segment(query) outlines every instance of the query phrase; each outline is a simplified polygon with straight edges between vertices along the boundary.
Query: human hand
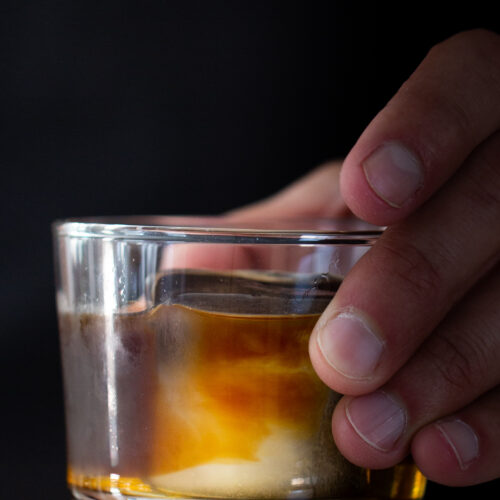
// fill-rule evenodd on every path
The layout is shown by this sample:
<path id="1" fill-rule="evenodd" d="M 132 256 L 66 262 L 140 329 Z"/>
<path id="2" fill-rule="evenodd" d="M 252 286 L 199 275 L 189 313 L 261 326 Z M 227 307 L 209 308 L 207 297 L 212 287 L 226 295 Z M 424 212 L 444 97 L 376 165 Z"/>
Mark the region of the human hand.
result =
<path id="1" fill-rule="evenodd" d="M 335 298 L 319 320 L 310 341 L 310 355 L 317 373 L 332 389 L 344 394 L 333 415 L 333 435 L 340 450 L 352 463 L 371 468 L 392 467 L 411 452 L 418 467 L 433 481 L 454 486 L 475 484 L 500 477 L 500 262 L 500 36 L 480 30 L 461 33 L 436 46 L 383 110 L 370 123 L 344 162 L 340 179 L 341 193 L 349 208 L 359 217 L 371 223 L 389 226 L 381 238 L 347 276 Z M 237 212 L 238 217 L 254 217 L 266 213 L 294 215 L 336 215 L 344 208 L 336 195 L 338 165 L 325 166 L 275 197 Z"/>

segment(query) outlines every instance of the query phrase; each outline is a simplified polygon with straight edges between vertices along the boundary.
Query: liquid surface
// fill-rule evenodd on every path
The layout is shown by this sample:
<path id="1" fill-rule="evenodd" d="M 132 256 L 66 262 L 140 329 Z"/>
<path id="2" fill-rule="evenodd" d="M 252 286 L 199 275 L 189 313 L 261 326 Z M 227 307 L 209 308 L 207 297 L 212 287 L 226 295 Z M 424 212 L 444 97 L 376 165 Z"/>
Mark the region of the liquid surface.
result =
<path id="1" fill-rule="evenodd" d="M 268 284 L 244 279 L 235 287 L 234 282 L 218 282 L 221 287 L 232 286 L 231 296 L 210 293 L 199 283 L 183 284 L 182 295 L 167 295 L 161 291 L 171 289 L 176 276 L 161 276 L 156 283 L 157 306 L 147 311 L 116 314 L 111 317 L 88 314 L 60 314 L 61 339 L 65 380 L 70 484 L 83 490 L 118 492 L 139 497 L 286 498 L 421 498 L 425 482 L 411 462 L 386 471 L 370 471 L 352 466 L 336 450 L 331 436 L 330 423 L 333 407 L 339 396 L 328 390 L 315 374 L 309 361 L 307 344 L 313 326 L 330 297 L 321 292 L 310 294 L 298 302 L 296 287 L 291 289 L 278 278 L 279 289 L 263 302 L 262 295 L 251 291 Z M 202 280 L 210 290 L 214 290 L 213 279 L 205 275 Z M 286 314 L 276 314 L 285 301 L 288 309 Z M 226 311 L 221 311 L 221 300 L 226 300 Z"/>

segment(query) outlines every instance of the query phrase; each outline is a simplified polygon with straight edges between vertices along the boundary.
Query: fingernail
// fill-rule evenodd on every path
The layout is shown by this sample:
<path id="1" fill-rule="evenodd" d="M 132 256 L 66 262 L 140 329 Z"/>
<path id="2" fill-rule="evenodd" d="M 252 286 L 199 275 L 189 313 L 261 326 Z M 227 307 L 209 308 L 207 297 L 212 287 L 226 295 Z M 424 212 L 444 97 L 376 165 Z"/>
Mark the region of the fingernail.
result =
<path id="1" fill-rule="evenodd" d="M 394 207 L 399 207 L 415 193 L 423 183 L 423 171 L 420 163 L 417 157 L 404 147 L 398 143 L 392 142 L 383 145 L 376 150 L 364 161 L 363 166 L 366 178 L 369 184 L 378 196 L 390 205 Z"/>
<path id="2" fill-rule="evenodd" d="M 397 441 L 403 434 L 405 430 L 407 418 L 405 409 L 400 406 L 395 400 L 382 391 L 378 391 L 371 394 L 353 398 L 348 405 L 346 409 L 347 418 L 359 436 L 367 443 L 379 450 L 384 451 L 388 451 L 392 449 Z"/>
<path id="3" fill-rule="evenodd" d="M 460 419 L 454 419 L 441 421 L 435 424 L 452 449 L 462 470 L 467 469 L 472 462 L 479 457 L 479 441 L 477 436 L 471 427 Z"/>
<path id="4" fill-rule="evenodd" d="M 357 379 L 365 379 L 372 376 L 381 356 L 384 346 L 383 342 L 371 330 L 363 319 L 357 315 L 350 312 L 343 312 L 328 322 L 318 333 L 317 340 L 319 348 L 327 362 L 337 371 L 348 378 Z"/>

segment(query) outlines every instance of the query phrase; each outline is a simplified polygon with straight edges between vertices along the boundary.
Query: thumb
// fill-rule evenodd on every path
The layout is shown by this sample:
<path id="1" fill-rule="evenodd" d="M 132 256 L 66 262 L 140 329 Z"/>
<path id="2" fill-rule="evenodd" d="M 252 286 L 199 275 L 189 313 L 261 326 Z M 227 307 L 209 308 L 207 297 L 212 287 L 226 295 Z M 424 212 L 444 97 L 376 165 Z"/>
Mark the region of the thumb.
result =
<path id="1" fill-rule="evenodd" d="M 339 185 L 340 161 L 333 161 L 320 166 L 270 197 L 243 207 L 227 212 L 225 216 L 235 219 L 239 222 L 243 222 L 272 217 L 277 219 L 281 218 L 298 217 L 302 218 L 317 217 L 327 218 L 332 217 L 338 217 L 349 213 L 346 205 L 341 197 Z"/>

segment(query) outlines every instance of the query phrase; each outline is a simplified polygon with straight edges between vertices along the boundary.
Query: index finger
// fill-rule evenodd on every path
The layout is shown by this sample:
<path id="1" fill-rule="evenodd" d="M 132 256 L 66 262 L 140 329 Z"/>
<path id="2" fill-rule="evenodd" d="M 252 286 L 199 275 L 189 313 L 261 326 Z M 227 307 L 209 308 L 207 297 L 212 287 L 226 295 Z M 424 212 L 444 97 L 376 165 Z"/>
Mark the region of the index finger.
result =
<path id="1" fill-rule="evenodd" d="M 482 30 L 475 30 L 459 34 L 434 47 L 414 73 L 387 105 L 368 126 L 345 160 L 341 174 L 341 189 L 345 202 L 358 217 L 377 225 L 388 225 L 403 219 L 429 198 L 462 164 L 472 151 L 500 127 L 500 35 Z"/>
<path id="2" fill-rule="evenodd" d="M 500 131 L 478 148 L 468 159 L 463 168 L 442 191 L 441 196 L 435 197 L 405 220 L 388 228 L 376 243 L 350 271 L 336 295 L 319 320 L 312 335 L 311 348 L 311 359 L 319 376 L 331 387 L 341 393 L 358 395 L 377 389 L 397 372 L 449 312 L 482 276 L 486 274 L 500 259 L 500 234 L 497 230 L 500 210 L 500 204 L 497 196 L 500 176 L 496 167 L 500 151 Z M 481 185 L 484 178 L 488 179 L 487 186 Z"/>

